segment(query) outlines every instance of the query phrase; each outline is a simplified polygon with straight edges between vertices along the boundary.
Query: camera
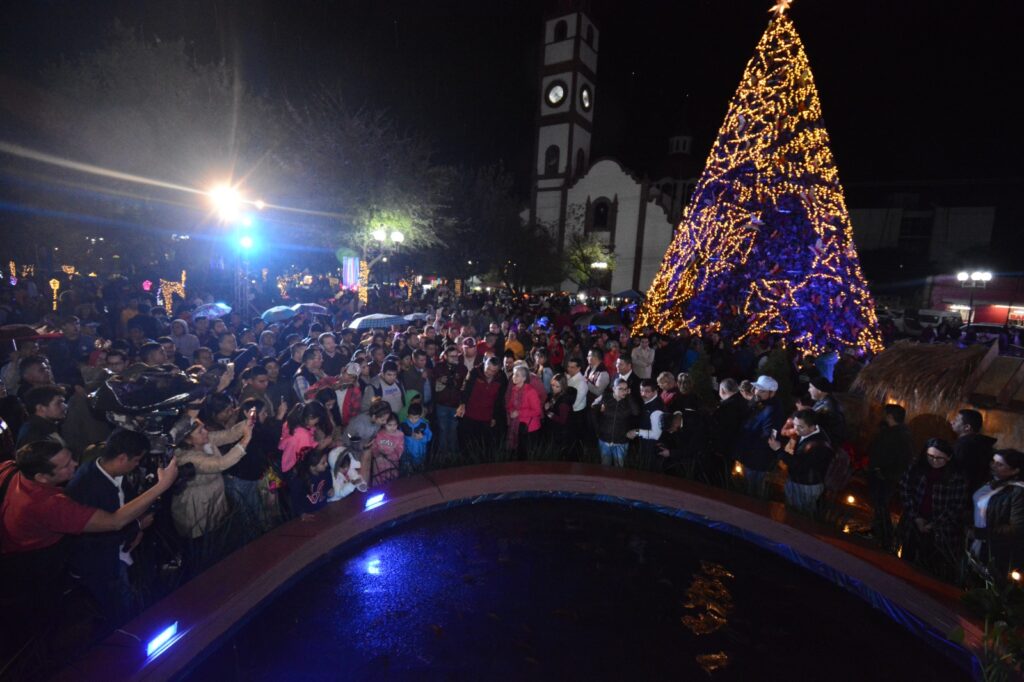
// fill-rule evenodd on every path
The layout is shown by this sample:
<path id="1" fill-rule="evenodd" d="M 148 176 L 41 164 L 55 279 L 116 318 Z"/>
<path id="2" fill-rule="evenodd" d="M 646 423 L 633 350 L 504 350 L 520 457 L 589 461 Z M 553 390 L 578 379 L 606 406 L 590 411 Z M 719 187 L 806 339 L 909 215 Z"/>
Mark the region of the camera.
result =
<path id="1" fill-rule="evenodd" d="M 89 395 L 90 404 L 95 411 L 104 415 L 111 424 L 147 435 L 150 446 L 138 469 L 140 489 L 147 489 L 157 482 L 157 469 L 166 466 L 172 458 L 175 442 L 172 429 L 192 403 L 202 400 L 212 389 L 186 375 L 161 368 L 151 368 L 136 374 L 113 376 Z M 188 464 L 179 467 L 179 474 L 172 493 L 195 475 L 194 465 Z"/>

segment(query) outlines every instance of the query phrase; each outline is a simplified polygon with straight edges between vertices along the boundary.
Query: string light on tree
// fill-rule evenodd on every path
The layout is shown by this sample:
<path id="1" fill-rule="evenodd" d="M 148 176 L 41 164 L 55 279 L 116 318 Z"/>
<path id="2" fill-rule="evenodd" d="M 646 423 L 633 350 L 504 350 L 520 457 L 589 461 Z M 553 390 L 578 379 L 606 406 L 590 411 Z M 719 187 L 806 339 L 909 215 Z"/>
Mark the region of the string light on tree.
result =
<path id="1" fill-rule="evenodd" d="M 705 167 L 633 328 L 651 327 L 663 333 L 685 329 L 698 333 L 716 331 L 735 344 L 751 337 L 770 337 L 814 354 L 851 347 L 874 353 L 883 350 L 874 305 L 860 267 L 849 217 L 806 53 L 787 11 L 792 0 L 780 0 L 771 8 L 772 18 L 741 78 Z"/>
<path id="2" fill-rule="evenodd" d="M 368 304 L 368 287 L 370 270 L 368 262 L 361 259 L 359 262 L 359 277 L 358 275 L 359 289 L 358 294 L 360 303 L 364 304 Z"/>
<path id="3" fill-rule="evenodd" d="M 49 281 L 49 285 L 52 290 L 53 294 L 52 308 L 55 312 L 58 307 L 58 292 L 60 288 L 60 281 L 55 278 L 50 280 Z"/>
<path id="4" fill-rule="evenodd" d="M 168 316 L 173 315 L 173 296 L 177 295 L 183 300 L 185 299 L 184 274 L 183 270 L 182 282 L 160 279 L 160 285 L 158 291 L 158 298 L 161 299 Z"/>

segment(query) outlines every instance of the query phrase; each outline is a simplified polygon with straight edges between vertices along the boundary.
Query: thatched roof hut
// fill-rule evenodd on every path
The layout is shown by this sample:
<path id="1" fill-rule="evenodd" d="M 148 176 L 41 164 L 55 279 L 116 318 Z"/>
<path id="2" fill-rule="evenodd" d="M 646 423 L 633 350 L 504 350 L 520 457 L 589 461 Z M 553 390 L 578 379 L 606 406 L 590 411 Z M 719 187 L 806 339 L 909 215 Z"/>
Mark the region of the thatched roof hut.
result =
<path id="1" fill-rule="evenodd" d="M 1024 358 L 999 356 L 997 347 L 974 346 L 962 348 L 949 344 L 923 344 L 902 340 L 884 351 L 859 373 L 851 387 L 850 394 L 863 396 L 866 410 L 870 412 L 886 403 L 895 402 L 905 407 L 915 435 L 948 437 L 952 434 L 944 423 L 957 410 L 970 407 L 982 411 L 985 422 L 984 432 L 998 439 L 998 446 L 1024 449 Z"/>

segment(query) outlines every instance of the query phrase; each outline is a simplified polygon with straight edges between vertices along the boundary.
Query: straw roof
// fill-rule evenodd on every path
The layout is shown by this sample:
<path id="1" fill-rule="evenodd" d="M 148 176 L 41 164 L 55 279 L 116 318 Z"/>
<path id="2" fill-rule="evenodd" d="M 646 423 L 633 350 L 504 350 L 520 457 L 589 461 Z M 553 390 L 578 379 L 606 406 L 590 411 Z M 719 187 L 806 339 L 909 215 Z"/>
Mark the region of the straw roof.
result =
<path id="1" fill-rule="evenodd" d="M 870 364 L 862 369 L 851 387 L 852 391 L 861 392 L 867 397 L 879 402 L 900 402 L 911 412 L 948 413 L 960 408 L 968 399 L 974 383 L 977 383 L 977 371 L 990 348 L 981 345 L 959 348 L 951 344 L 923 344 L 910 341 L 899 341 L 874 358 Z"/>

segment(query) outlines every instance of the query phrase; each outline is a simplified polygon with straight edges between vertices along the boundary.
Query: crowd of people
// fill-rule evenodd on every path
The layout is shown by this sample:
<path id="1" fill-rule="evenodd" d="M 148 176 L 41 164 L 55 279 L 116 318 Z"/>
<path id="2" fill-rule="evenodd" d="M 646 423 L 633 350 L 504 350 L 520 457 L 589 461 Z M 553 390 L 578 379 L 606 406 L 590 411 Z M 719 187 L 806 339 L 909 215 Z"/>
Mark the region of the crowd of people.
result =
<path id="1" fill-rule="evenodd" d="M 852 355 L 804 356 L 754 340 L 733 348 L 724 338 L 575 326 L 570 297 L 472 293 L 458 298 L 434 292 L 381 305 L 394 311 L 427 310 L 420 321 L 365 331 L 348 326 L 357 306 L 347 297 L 329 301 L 326 315 L 299 314 L 276 323 L 232 313 L 219 317 L 196 316 L 194 304 L 181 305 L 171 318 L 144 297 L 132 296 L 83 325 L 82 307 L 66 307 L 52 323 L 62 334 L 45 344 L 23 337 L 1 367 L 0 542 L 4 607 L 25 634 L 59 612 L 67 583 L 86 593 L 107 627 L 118 627 L 144 605 L 155 573 L 138 564 L 157 560 L 186 579 L 285 520 L 307 518 L 335 500 L 372 491 L 400 476 L 461 463 L 538 459 L 599 462 L 608 467 L 632 466 L 724 486 L 741 486 L 754 496 L 769 497 L 784 470 L 783 498 L 797 512 L 818 516 L 843 493 L 858 462 L 844 412 L 834 394 L 856 374 L 860 361 Z M 875 514 L 874 535 L 881 545 L 928 566 L 953 566 L 968 543 L 974 562 L 1000 576 L 1019 558 L 1024 517 L 1023 454 L 1014 450 L 993 451 L 994 440 L 982 434 L 981 414 L 963 409 L 953 421 L 956 443 L 933 439 L 915 459 L 903 409 L 889 404 L 863 465 Z M 155 374 L 180 374 L 209 389 L 203 398 L 186 404 L 166 436 L 171 451 L 154 465 L 152 437 L 98 415 L 89 396 L 105 382 Z M 903 509 L 897 528 L 891 526 L 890 506 L 897 493 Z M 143 552 L 148 540 L 165 553 Z"/>

